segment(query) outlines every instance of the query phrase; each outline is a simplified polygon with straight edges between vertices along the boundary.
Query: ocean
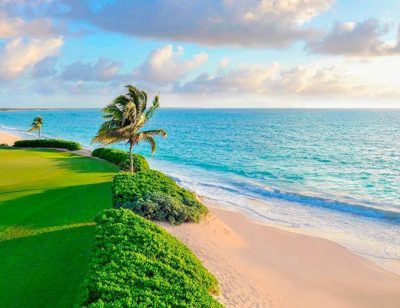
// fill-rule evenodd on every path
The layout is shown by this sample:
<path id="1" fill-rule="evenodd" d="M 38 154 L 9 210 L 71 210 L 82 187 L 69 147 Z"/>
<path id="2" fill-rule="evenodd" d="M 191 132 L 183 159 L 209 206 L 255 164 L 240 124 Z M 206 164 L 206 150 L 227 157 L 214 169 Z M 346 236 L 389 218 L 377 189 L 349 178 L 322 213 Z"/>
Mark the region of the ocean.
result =
<path id="1" fill-rule="evenodd" d="M 400 111 L 390 110 L 321 110 L 299 109 L 161 109 L 149 124 L 147 128 L 165 128 L 168 132 L 168 139 L 158 139 L 158 150 L 153 158 L 146 144 L 135 150 L 147 156 L 152 166 L 166 172 L 184 186 L 222 206 L 242 211 L 259 221 L 308 234 L 316 234 L 334 241 L 391 269 L 399 267 L 400 253 Z M 39 114 L 44 118 L 43 136 L 75 140 L 90 148 L 97 147 L 90 142 L 102 121 L 100 109 L 72 109 L 67 110 L 36 110 L 0 112 L 0 130 L 29 137 L 34 135 L 26 133 L 34 116 Z M 115 147 L 126 149 L 126 145 L 122 144 Z"/>

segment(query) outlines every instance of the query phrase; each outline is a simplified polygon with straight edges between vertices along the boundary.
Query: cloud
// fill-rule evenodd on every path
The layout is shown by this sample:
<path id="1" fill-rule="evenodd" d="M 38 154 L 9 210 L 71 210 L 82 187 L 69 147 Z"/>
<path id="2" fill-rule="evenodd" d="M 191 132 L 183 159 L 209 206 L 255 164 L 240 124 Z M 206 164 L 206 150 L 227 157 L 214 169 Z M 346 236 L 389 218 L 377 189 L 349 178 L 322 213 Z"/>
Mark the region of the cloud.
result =
<path id="1" fill-rule="evenodd" d="M 120 72 L 121 63 L 112 61 L 112 60 L 105 58 L 99 58 L 96 63 L 84 63 L 80 61 L 77 61 L 70 64 L 63 70 L 60 77 L 65 80 L 76 81 L 82 80 L 83 81 L 108 81 L 115 80 L 121 78 Z"/>
<path id="2" fill-rule="evenodd" d="M 382 25 L 377 19 L 368 19 L 359 23 L 353 22 L 341 23 L 337 21 L 332 30 L 319 40 L 308 43 L 307 48 L 309 51 L 320 54 L 335 55 L 341 55 L 357 57 L 368 57 L 392 55 L 396 53 L 400 53 L 400 26 L 399 28 L 397 38 L 397 42 L 386 42 L 381 38 L 385 35 L 389 33 L 390 27 L 387 25 Z"/>
<path id="3" fill-rule="evenodd" d="M 40 79 L 40 78 L 44 78 L 56 75 L 57 71 L 55 67 L 57 61 L 57 57 L 47 57 L 42 60 L 34 65 L 32 69 L 32 77 Z"/>
<path id="4" fill-rule="evenodd" d="M 50 18 L 23 18 L 17 14 L 20 14 L 16 7 L 29 7 L 34 8 L 41 5 L 44 1 L 29 1 L 19 0 L 15 1 L 5 0 L 0 0 L 0 40 L 3 42 L 0 45 L 0 80 L 11 80 L 23 75 L 25 71 L 32 68 L 33 75 L 43 77 L 45 73 L 45 65 L 48 65 L 47 70 L 50 70 L 49 63 L 42 62 L 48 57 L 55 57 L 63 44 L 64 40 L 61 34 L 63 29 L 55 24 Z"/>
<path id="5" fill-rule="evenodd" d="M 167 45 L 165 46 L 151 51 L 148 57 L 141 65 L 134 69 L 133 76 L 136 80 L 149 82 L 158 85 L 164 85 L 176 82 L 192 71 L 200 67 L 203 63 L 207 61 L 208 57 L 207 53 L 199 53 L 195 55 L 189 60 L 183 60 L 184 53 L 184 49 L 179 46 L 175 52 L 172 45 Z"/>
<path id="6" fill-rule="evenodd" d="M 202 74 L 192 81 L 176 84 L 174 90 L 179 93 L 222 93 L 234 95 L 253 94 L 260 95 L 266 97 L 284 97 L 290 99 L 300 99 L 318 97 L 326 99 L 335 97 L 348 98 L 354 97 L 359 98 L 379 97 L 382 98 L 400 98 L 400 91 L 397 87 L 384 84 L 384 85 L 369 81 L 346 71 L 345 67 L 341 66 L 322 66 L 318 65 L 300 66 L 286 68 L 276 63 L 265 67 L 261 66 L 253 66 L 241 68 L 224 73 L 219 73 L 215 75 Z"/>
<path id="7" fill-rule="evenodd" d="M 218 70 L 223 70 L 229 67 L 230 63 L 230 62 L 229 58 L 225 57 L 224 57 L 220 60 L 218 68 L 220 69 Z"/>
<path id="8" fill-rule="evenodd" d="M 57 1 L 60 8 L 60 3 L 69 8 L 66 16 L 88 22 L 104 30 L 142 37 L 200 43 L 207 45 L 227 45 L 245 47 L 285 47 L 296 41 L 312 37 L 316 34 L 316 30 L 303 24 L 330 7 L 334 0 L 215 0 L 189 1 L 172 0 L 134 1 L 110 1 L 99 3 L 94 8 L 75 0 Z"/>
<path id="9" fill-rule="evenodd" d="M 134 68 L 130 74 L 124 74 L 120 72 L 122 64 L 107 58 L 101 58 L 93 63 L 85 63 L 80 61 L 76 61 L 66 66 L 62 71 L 58 77 L 63 80 L 68 81 L 82 81 L 86 82 L 91 81 L 108 82 L 106 81 L 117 82 L 133 82 L 150 87 L 161 87 L 176 83 L 185 76 L 199 67 L 208 59 L 208 55 L 204 53 L 195 54 L 191 59 L 184 59 L 184 48 L 178 47 L 175 51 L 172 45 L 167 45 L 151 51 L 143 63 Z"/>
<path id="10" fill-rule="evenodd" d="M 13 39 L 8 41 L 5 46 L 0 52 L 0 79 L 5 80 L 15 79 L 22 74 L 29 68 L 35 65 L 47 57 L 57 55 L 59 49 L 63 44 L 63 37 L 57 37 L 55 38 L 25 39 L 19 38 Z"/>
<path id="11" fill-rule="evenodd" d="M 24 19 L 17 17 L 9 17 L 4 11 L 0 11 L 0 39 L 9 39 L 15 37 L 48 37 L 61 34 L 61 29 L 53 24 L 52 20 L 47 18 L 43 18 L 26 21 Z"/>

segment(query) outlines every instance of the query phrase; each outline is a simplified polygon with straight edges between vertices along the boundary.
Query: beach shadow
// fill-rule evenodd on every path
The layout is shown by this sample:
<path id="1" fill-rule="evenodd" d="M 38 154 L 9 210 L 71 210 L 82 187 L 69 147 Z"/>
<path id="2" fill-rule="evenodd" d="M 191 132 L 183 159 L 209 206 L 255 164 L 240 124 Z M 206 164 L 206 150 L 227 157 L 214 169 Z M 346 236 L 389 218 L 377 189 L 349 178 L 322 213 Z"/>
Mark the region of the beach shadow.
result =
<path id="1" fill-rule="evenodd" d="M 43 152 L 60 154 L 53 157 L 49 156 L 48 159 L 56 163 L 59 168 L 66 170 L 73 171 L 79 173 L 99 173 L 118 172 L 119 168 L 113 164 L 106 161 L 90 157 L 84 156 L 79 155 L 68 151 L 63 149 L 36 148 L 9 148 L 16 151 L 20 150 L 34 152 Z"/>
<path id="2" fill-rule="evenodd" d="M 108 162 L 94 158 L 80 155 L 64 150 L 51 149 L 43 150 L 40 151 L 46 151 L 58 153 L 63 153 L 63 157 L 49 157 L 51 160 L 56 162 L 59 167 L 69 171 L 73 171 L 79 173 L 99 173 L 118 172 L 119 170 L 117 166 Z"/>
<path id="3" fill-rule="evenodd" d="M 79 173 L 104 173 L 115 172 L 119 171 L 118 167 L 105 161 L 96 159 L 89 157 L 80 156 L 72 153 L 66 152 L 66 157 L 54 157 L 50 159 L 56 162 L 59 167 L 64 169 L 73 171 Z"/>
<path id="4" fill-rule="evenodd" d="M 94 239 L 94 226 L 82 226 L 73 228 L 39 234 L 34 236 L 22 237 L 5 241 L 0 241 L 0 291 L 0 307 L 73 307 L 79 303 L 83 289 L 83 283 L 87 273 L 91 256 Z"/>
<path id="5" fill-rule="evenodd" d="M 103 209 L 112 207 L 111 194 L 111 182 L 104 182 L 102 183 L 78 185 L 46 190 L 42 192 L 8 200 L 1 202 L 0 207 L 0 232 L 10 226 L 17 226 L 39 228 L 76 223 L 81 223 L 89 221 L 93 221 L 94 217 Z"/>
<path id="6" fill-rule="evenodd" d="M 43 189 L 42 188 L 39 188 L 35 189 L 26 189 L 14 190 L 0 191 L 0 195 L 4 195 L 18 193 L 25 193 L 39 191 L 43 191 Z M 51 189 L 56 188 L 58 187 L 48 187 L 48 189 Z"/>

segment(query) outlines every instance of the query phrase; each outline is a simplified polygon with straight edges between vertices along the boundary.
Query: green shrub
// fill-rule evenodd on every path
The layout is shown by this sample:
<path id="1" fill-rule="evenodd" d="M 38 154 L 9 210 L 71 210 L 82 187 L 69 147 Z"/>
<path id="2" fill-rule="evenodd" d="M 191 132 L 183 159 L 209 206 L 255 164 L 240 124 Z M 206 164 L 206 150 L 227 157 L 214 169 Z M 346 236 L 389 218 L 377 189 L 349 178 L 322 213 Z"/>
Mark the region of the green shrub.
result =
<path id="1" fill-rule="evenodd" d="M 116 208 L 121 207 L 130 209 L 137 213 L 156 220 L 167 220 L 175 224 L 187 221 L 198 222 L 208 211 L 206 207 L 199 201 L 193 193 L 177 185 L 172 179 L 161 172 L 154 170 L 148 170 L 143 172 L 133 173 L 122 172 L 114 176 L 112 188 L 113 196 L 113 203 Z"/>
<path id="2" fill-rule="evenodd" d="M 190 250 L 178 240 L 158 226 L 125 209 L 107 209 L 96 218 L 96 232 L 94 253 L 85 287 L 85 295 L 81 306 L 88 307 L 223 307 L 210 294 L 217 294 L 219 290 L 218 283 L 214 276 L 208 272 Z"/>
<path id="3" fill-rule="evenodd" d="M 67 149 L 72 151 L 74 150 L 78 150 L 82 149 L 80 144 L 76 142 L 63 140 L 59 139 L 35 139 L 33 140 L 21 140 L 17 141 L 14 143 L 14 147 L 22 147 L 37 148 L 35 147 L 42 148 L 58 148 Z"/>
<path id="4" fill-rule="evenodd" d="M 99 148 L 92 151 L 92 156 L 103 159 L 120 167 L 121 169 L 126 171 L 130 169 L 129 153 L 125 151 L 116 149 L 104 148 Z M 133 154 L 133 163 L 134 171 L 137 172 L 147 170 L 150 168 L 144 156 L 137 154 Z"/>
<path id="5" fill-rule="evenodd" d="M 0 147 L 9 147 L 9 145 L 4 143 L 2 143 L 1 142 Z"/>
<path id="6" fill-rule="evenodd" d="M 152 192 L 147 194 L 142 198 L 136 200 L 131 204 L 127 205 L 127 208 L 132 210 L 136 213 L 145 218 L 154 220 L 163 221 L 167 221 L 173 224 L 180 224 L 191 219 L 191 209 L 187 206 L 180 202 L 176 198 L 172 197 L 167 194 L 163 192 Z"/>

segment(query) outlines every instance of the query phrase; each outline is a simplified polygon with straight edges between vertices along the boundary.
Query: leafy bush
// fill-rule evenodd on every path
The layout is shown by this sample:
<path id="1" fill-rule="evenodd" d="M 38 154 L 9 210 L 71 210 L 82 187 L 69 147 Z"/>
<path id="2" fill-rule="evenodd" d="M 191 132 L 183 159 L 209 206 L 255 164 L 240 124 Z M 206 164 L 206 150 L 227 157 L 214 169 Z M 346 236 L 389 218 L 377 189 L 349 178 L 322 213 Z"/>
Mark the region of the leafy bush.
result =
<path id="1" fill-rule="evenodd" d="M 214 276 L 208 271 L 185 245 L 158 226 L 125 209 L 107 209 L 96 218 L 97 223 L 94 252 L 85 288 L 85 294 L 82 306 L 87 307 L 223 307 L 210 294 L 217 294 L 219 290 L 218 283 Z"/>
<path id="2" fill-rule="evenodd" d="M 129 204 L 126 207 L 130 209 L 141 216 L 149 219 L 161 221 L 167 221 L 173 224 L 179 224 L 189 220 L 192 214 L 190 208 L 178 201 L 176 198 L 172 197 L 165 193 L 161 192 L 152 192 L 147 194 L 142 198 L 140 198 Z"/>
<path id="3" fill-rule="evenodd" d="M 76 142 L 63 140 L 59 139 L 35 139 L 33 140 L 21 140 L 17 141 L 14 143 L 14 147 L 22 147 L 37 148 L 35 147 L 42 148 L 58 148 L 67 149 L 72 151 L 74 150 L 78 150 L 82 149 L 80 144 Z"/>
<path id="4" fill-rule="evenodd" d="M 99 148 L 92 151 L 92 156 L 103 159 L 120 167 L 121 169 L 126 171 L 130 169 L 129 153 L 125 151 L 116 149 L 104 148 Z M 145 158 L 141 155 L 137 154 L 133 154 L 133 163 L 134 171 L 137 172 L 147 170 L 150 168 Z"/>
<path id="5" fill-rule="evenodd" d="M 7 147 L 10 145 L 3 143 L 2 144 L 1 142 L 0 147 Z"/>
<path id="6" fill-rule="evenodd" d="M 208 211 L 202 203 L 198 201 L 193 193 L 177 185 L 172 179 L 161 172 L 154 170 L 148 170 L 132 174 L 132 173 L 121 172 L 114 177 L 112 189 L 113 195 L 113 203 L 116 208 L 121 207 L 130 209 L 137 213 L 150 218 L 158 220 L 166 220 L 177 224 L 186 221 L 198 222 Z"/>

